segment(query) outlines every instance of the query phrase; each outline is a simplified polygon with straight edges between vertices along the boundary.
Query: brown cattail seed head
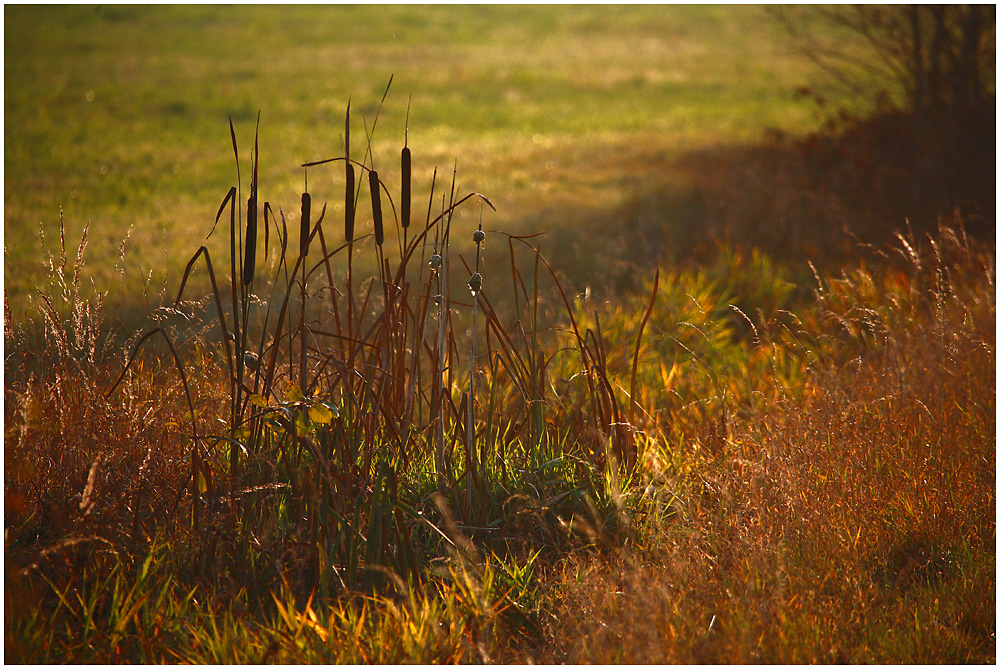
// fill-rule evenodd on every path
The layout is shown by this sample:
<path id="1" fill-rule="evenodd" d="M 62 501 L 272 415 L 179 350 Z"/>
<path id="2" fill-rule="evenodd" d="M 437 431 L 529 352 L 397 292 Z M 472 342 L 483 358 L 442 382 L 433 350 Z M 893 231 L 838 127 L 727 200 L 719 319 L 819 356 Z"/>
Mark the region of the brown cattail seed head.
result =
<path id="1" fill-rule="evenodd" d="M 353 242 L 355 218 L 355 173 L 353 165 L 347 162 L 346 171 L 345 219 L 345 240 L 348 242 Z"/>
<path id="2" fill-rule="evenodd" d="M 478 228 L 473 234 L 473 241 L 478 244 L 483 242 L 486 236 L 484 231 Z"/>
<path id="3" fill-rule="evenodd" d="M 403 147 L 401 154 L 401 224 L 404 229 L 409 227 L 410 223 L 411 197 L 411 153 L 408 147 Z"/>
<path id="4" fill-rule="evenodd" d="M 477 272 L 472 275 L 468 283 L 473 296 L 477 295 L 480 290 L 482 286 L 482 278 L 481 273 Z"/>
<path id="5" fill-rule="evenodd" d="M 369 184 L 371 195 L 373 217 L 375 241 L 378 246 L 382 246 L 384 239 L 384 234 L 378 175 L 375 170 L 369 170 Z"/>
<path id="6" fill-rule="evenodd" d="M 309 193 L 302 193 L 301 207 L 300 230 L 300 253 L 303 257 L 308 254 L 310 223 L 311 198 Z"/>
<path id="7" fill-rule="evenodd" d="M 256 246 L 257 240 L 257 213 L 256 198 L 252 196 L 248 199 L 247 208 L 247 222 L 245 244 L 245 252 L 243 270 L 243 285 L 249 285 L 252 281 L 255 269 Z"/>

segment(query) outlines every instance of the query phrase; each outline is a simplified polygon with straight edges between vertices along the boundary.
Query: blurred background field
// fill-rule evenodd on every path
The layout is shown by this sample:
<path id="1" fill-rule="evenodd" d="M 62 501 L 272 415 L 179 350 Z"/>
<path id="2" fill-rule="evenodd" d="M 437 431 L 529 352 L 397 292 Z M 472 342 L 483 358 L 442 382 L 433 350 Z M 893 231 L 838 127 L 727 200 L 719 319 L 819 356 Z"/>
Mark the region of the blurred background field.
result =
<path id="1" fill-rule="evenodd" d="M 447 180 L 456 161 L 460 188 L 482 192 L 498 207 L 485 226 L 517 234 L 545 232 L 544 248 L 574 283 L 620 282 L 664 256 L 686 256 L 689 249 L 670 244 L 706 225 L 705 183 L 728 179 L 730 147 L 760 145 L 778 128 L 794 136 L 816 130 L 823 119 L 815 102 L 794 92 L 820 76 L 761 6 L 532 7 L 302 6 L 212 7 L 5 7 L 5 287 L 15 321 L 24 317 L 28 294 L 45 278 L 38 228 L 53 247 L 63 209 L 69 243 L 74 246 L 85 223 L 91 222 L 86 272 L 122 313 L 155 305 L 165 285 L 172 294 L 184 264 L 209 231 L 219 203 L 236 178 L 227 120 L 231 115 L 245 160 L 260 111 L 261 197 L 295 223 L 304 162 L 342 156 L 343 118 L 349 98 L 356 123 L 354 147 L 363 146 L 362 119 L 370 123 L 390 76 L 394 77 L 374 138 L 375 156 L 399 155 L 409 103 L 409 144 L 414 153 L 415 212 L 422 218 L 433 167 Z M 340 204 L 340 173 L 318 167 L 309 174 L 314 201 Z M 386 179 L 398 181 L 398 165 L 377 165 Z M 208 246 L 222 258 L 223 235 L 214 236 Z"/>

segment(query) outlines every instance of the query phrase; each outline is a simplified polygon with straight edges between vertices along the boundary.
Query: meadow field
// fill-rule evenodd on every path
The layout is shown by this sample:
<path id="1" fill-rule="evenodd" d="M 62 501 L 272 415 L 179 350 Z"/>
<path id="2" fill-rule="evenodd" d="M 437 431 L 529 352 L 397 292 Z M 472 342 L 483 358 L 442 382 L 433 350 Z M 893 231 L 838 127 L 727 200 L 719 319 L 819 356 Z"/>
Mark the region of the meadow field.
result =
<path id="1" fill-rule="evenodd" d="M 584 245 L 561 264 L 581 277 L 580 265 L 616 265 L 623 248 L 587 243 L 608 221 L 619 219 L 618 245 L 644 227 L 683 227 L 695 223 L 687 176 L 677 163 L 686 151 L 761 139 L 767 127 L 804 132 L 819 124 L 814 105 L 791 94 L 813 76 L 808 63 L 795 55 L 759 7 L 578 8 L 567 12 L 538 7 L 383 7 L 136 8 L 7 8 L 6 16 L 5 103 L 5 283 L 14 313 L 24 313 L 26 295 L 46 277 L 39 261 L 39 227 L 53 240 L 62 208 L 70 239 L 77 239 L 86 221 L 92 222 L 89 273 L 101 288 L 114 284 L 126 301 L 157 296 L 170 271 L 172 281 L 194 248 L 176 241 L 203 239 L 234 176 L 228 121 L 231 116 L 239 138 L 251 138 L 260 112 L 261 181 L 269 184 L 267 198 L 290 209 L 302 186 L 302 163 L 342 155 L 343 116 L 350 99 L 363 137 L 362 116 L 371 121 L 390 77 L 394 79 L 373 140 L 375 152 L 399 152 L 409 107 L 409 141 L 417 158 L 416 188 L 428 189 L 434 167 L 448 173 L 457 162 L 462 187 L 491 196 L 498 211 L 485 224 L 515 234 L 547 232 L 553 247 Z M 316 169 L 311 187 L 318 198 L 334 201 L 333 174 Z M 626 211 L 653 189 L 670 198 L 660 211 Z M 124 263 L 130 282 L 115 281 L 120 244 L 127 236 Z"/>
<path id="2" fill-rule="evenodd" d="M 975 126 L 960 143 L 914 136 L 901 90 L 876 77 L 858 79 L 861 96 L 838 87 L 796 49 L 771 12 L 757 6 L 408 6 L 5 7 L 4 407 L 5 660 L 14 662 L 485 663 L 995 663 L 995 149 Z M 816 26 L 854 58 L 872 57 L 850 31 Z"/>

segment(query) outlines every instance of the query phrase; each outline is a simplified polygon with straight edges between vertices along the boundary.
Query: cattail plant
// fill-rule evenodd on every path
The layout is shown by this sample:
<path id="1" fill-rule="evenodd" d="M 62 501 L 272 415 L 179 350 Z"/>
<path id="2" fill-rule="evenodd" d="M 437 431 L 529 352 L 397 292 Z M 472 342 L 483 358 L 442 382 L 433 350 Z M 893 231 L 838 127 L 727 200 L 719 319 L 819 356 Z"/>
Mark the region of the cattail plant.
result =
<path id="1" fill-rule="evenodd" d="M 403 229 L 403 247 L 406 248 L 407 232 L 410 225 L 411 211 L 411 152 L 408 146 L 408 125 L 409 105 L 408 103 L 406 121 L 404 125 L 404 146 L 401 152 L 401 198 L 400 211 L 401 225 Z"/>
<path id="2" fill-rule="evenodd" d="M 348 244 L 353 243 L 354 233 L 356 192 L 355 194 L 355 171 L 350 156 L 350 99 L 347 106 L 345 118 L 344 154 L 346 184 L 345 201 L 345 239 Z"/>
<path id="3" fill-rule="evenodd" d="M 350 99 L 348 101 L 345 117 L 344 154 L 346 186 L 344 203 L 345 211 L 345 240 L 347 244 L 347 282 L 346 286 L 348 299 L 347 308 L 347 334 L 349 342 L 353 341 L 354 304 L 352 287 L 353 279 L 353 249 L 357 194 L 355 180 L 355 170 L 350 157 Z"/>
<path id="4" fill-rule="evenodd" d="M 440 252 L 442 239 L 438 228 L 436 228 L 434 249 L 428 263 L 432 272 L 435 290 L 433 300 L 436 310 L 438 326 L 436 365 L 434 376 L 435 390 L 438 398 L 433 410 L 437 413 L 435 453 L 435 467 L 439 493 L 444 493 L 444 366 L 443 362 L 444 348 L 444 298 L 443 294 L 446 284 L 444 260 Z M 444 214 L 444 198 L 442 194 L 442 217 Z"/>
<path id="5" fill-rule="evenodd" d="M 245 288 L 249 286 L 253 280 L 255 268 L 256 246 L 257 238 L 257 208 L 254 195 L 251 195 L 247 202 L 247 220 L 246 233 L 244 242 L 245 246 L 245 251 L 243 267 L 243 284 Z"/>
<path id="6" fill-rule="evenodd" d="M 301 197 L 300 238 L 300 254 L 304 257 L 308 255 L 310 235 L 311 197 L 308 192 L 303 192 Z"/>
<path id="7" fill-rule="evenodd" d="M 310 235 L 311 197 L 307 190 L 301 195 L 300 228 L 301 299 L 300 322 L 300 353 L 299 386 L 304 389 L 306 385 L 306 372 L 307 354 L 306 331 L 305 323 L 306 309 L 307 275 L 305 259 L 308 255 Z"/>
<path id="8" fill-rule="evenodd" d="M 457 505 L 471 510 L 471 496 L 486 468 L 486 444 L 476 445 L 475 363 L 482 294 L 482 222 L 472 236 L 477 248 L 476 270 L 468 284 L 474 298 L 469 395 L 460 391 L 461 358 L 451 322 L 449 279 L 450 232 L 455 210 L 476 193 L 457 197 L 457 164 L 450 191 L 435 194 L 437 170 L 432 181 L 426 226 L 407 237 L 412 217 L 412 156 L 406 144 L 400 158 L 403 206 L 397 223 L 404 229 L 399 268 L 392 270 L 383 253 L 386 216 L 397 211 L 368 154 L 363 162 L 352 162 L 350 150 L 350 107 L 348 103 L 343 156 L 301 165 L 305 168 L 345 160 L 345 244 L 329 250 L 321 226 L 323 212 L 313 219 L 312 200 L 318 197 L 306 179 L 301 196 L 298 249 L 294 262 L 287 255 L 295 243 L 279 207 L 280 221 L 264 202 L 264 259 L 272 222 L 281 246 L 260 328 L 254 320 L 255 353 L 248 350 L 249 307 L 262 265 L 255 262 L 260 246 L 256 137 L 254 145 L 250 199 L 243 199 L 234 185 L 220 208 L 216 223 L 229 205 L 232 240 L 230 260 L 234 278 L 232 329 L 218 290 L 213 288 L 229 369 L 232 414 L 227 433 L 203 438 L 192 407 L 191 488 L 195 513 L 202 511 L 200 495 L 212 495 L 220 470 L 213 459 L 219 443 L 230 445 L 229 491 L 247 520 L 243 540 L 284 514 L 281 522 L 301 523 L 316 551 L 306 566 L 308 583 L 317 578 L 324 594 L 333 586 L 352 590 L 370 579 L 364 565 L 389 567 L 400 573 L 413 569 L 413 555 L 402 544 L 389 548 L 387 541 L 403 541 L 409 531 L 397 505 L 396 477 L 421 459 L 421 434 L 430 436 L 438 491 L 448 497 L 457 485 L 445 439 L 460 444 L 466 428 L 465 480 L 469 501 Z M 360 188 L 354 179 L 358 168 L 368 172 L 375 245 L 383 289 L 355 295 L 351 283 L 351 253 L 357 240 L 353 231 Z M 417 248 L 431 250 L 430 277 L 419 296 L 407 280 L 406 264 L 417 257 Z M 309 300 L 309 286 L 325 268 L 326 311 L 318 312 Z M 331 258 L 342 251 L 348 252 L 346 291 L 335 289 Z M 284 499 L 276 508 L 252 502 L 266 490 Z M 427 317 L 437 308 L 437 342 L 429 342 Z M 251 553 L 236 551 L 238 569 L 254 569 Z M 323 257 L 310 250 L 312 234 L 319 237 Z M 208 251 L 202 249 L 191 262 L 203 254 L 215 284 Z M 246 228 L 236 223 L 245 200 Z M 330 571 L 330 564 L 348 565 L 347 572 Z M 327 315 L 335 321 L 327 331 L 321 324 Z M 430 216 L 438 194 L 441 213 Z M 232 124 L 234 154 L 239 156 Z M 386 210 L 382 190 L 393 210 Z"/>
<path id="9" fill-rule="evenodd" d="M 404 146 L 401 153 L 401 225 L 405 231 L 410 225 L 411 195 L 411 153 L 408 147 Z"/>

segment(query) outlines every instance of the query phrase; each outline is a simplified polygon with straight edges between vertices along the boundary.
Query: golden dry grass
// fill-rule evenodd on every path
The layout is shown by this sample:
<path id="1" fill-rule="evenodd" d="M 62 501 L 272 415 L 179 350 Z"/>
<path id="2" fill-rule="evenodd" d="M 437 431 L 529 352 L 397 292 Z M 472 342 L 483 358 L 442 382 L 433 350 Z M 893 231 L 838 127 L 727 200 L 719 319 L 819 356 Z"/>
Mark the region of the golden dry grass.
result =
<path id="1" fill-rule="evenodd" d="M 813 332 L 824 354 L 812 366 L 807 397 L 768 404 L 750 420 L 732 425 L 725 453 L 700 462 L 678 519 L 653 531 L 645 548 L 597 558 L 575 558 L 556 572 L 551 635 L 558 650 L 548 659 L 567 662 L 665 663 L 989 663 L 995 660 L 995 314 L 992 255 L 975 256 L 948 230 L 927 258 L 914 255 L 915 271 L 859 270 L 827 284 Z"/>
<path id="2" fill-rule="evenodd" d="M 696 402 L 668 404 L 647 416 L 636 477 L 607 480 L 610 507 L 584 509 L 516 494 L 503 502 L 511 531 L 545 549 L 534 571 L 518 572 L 526 557 L 516 549 L 499 558 L 459 551 L 422 574 L 418 590 L 382 597 L 316 600 L 276 580 L 267 586 L 279 602 L 259 611 L 251 593 L 255 585 L 225 567 L 234 522 L 225 508 L 204 507 L 199 524 L 190 527 L 183 478 L 191 463 L 182 446 L 186 406 L 173 369 L 138 368 L 113 404 L 96 391 L 111 382 L 100 369 L 62 353 L 52 339 L 50 373 L 7 384 L 5 413 L 6 601 L 5 639 L 10 657 L 76 661 L 140 660 L 245 661 L 537 661 L 587 663 L 722 663 L 991 662 L 995 660 L 995 275 L 992 251 L 945 227 L 930 239 L 903 238 L 876 264 L 820 277 L 812 297 L 783 302 L 796 316 L 762 308 L 741 337 L 686 341 L 695 356 L 672 386 L 676 394 L 698 391 Z M 633 336 L 640 314 L 626 300 L 601 318 L 608 344 Z M 672 299 L 704 285 L 702 279 L 667 274 L 653 310 L 674 308 Z M 198 405 L 206 411 L 225 412 L 223 379 L 207 377 L 196 384 Z M 294 566 L 303 548 L 294 533 L 264 548 Z M 608 356 L 605 372 L 627 384 L 629 345 Z M 696 302 L 708 326 L 726 300 L 708 290 Z M 643 403 L 652 403 L 661 374 L 638 375 Z M 576 418 L 553 410 L 548 429 L 563 432 Z M 800 372 L 777 375 L 779 354 L 799 361 Z M 652 351 L 663 344 L 654 328 L 643 340 Z M 716 378 L 698 378 L 697 366 L 715 367 Z M 565 453 L 586 453 L 583 444 L 564 444 Z M 576 533 L 557 538 L 568 523 Z M 771 374 L 756 359 L 772 360 Z M 207 356 L 194 363 L 210 370 Z"/>

